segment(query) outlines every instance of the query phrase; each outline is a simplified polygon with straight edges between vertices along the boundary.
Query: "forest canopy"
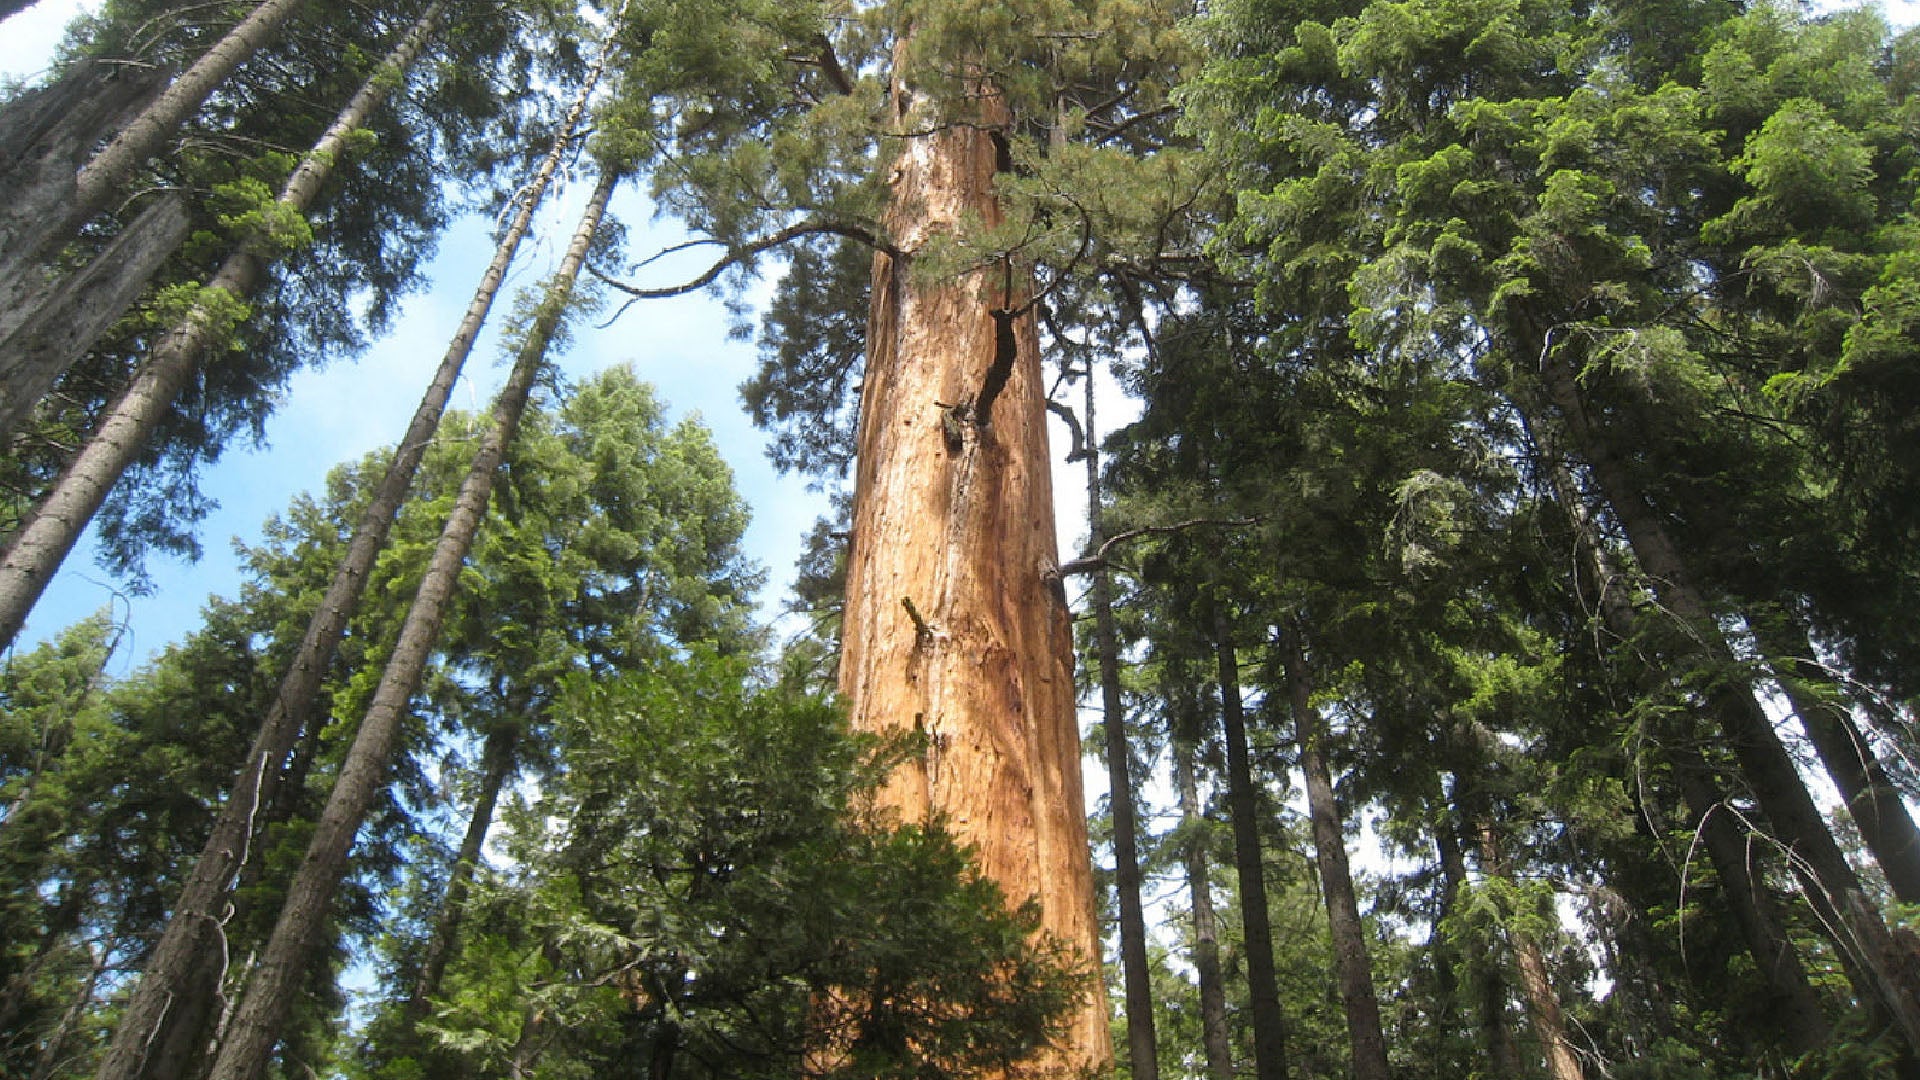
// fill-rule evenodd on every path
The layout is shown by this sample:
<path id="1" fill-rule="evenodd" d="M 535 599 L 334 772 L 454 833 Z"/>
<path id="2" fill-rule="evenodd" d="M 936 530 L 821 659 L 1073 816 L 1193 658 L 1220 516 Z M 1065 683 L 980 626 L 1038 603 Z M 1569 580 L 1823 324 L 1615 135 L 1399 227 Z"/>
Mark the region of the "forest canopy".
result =
<path id="1" fill-rule="evenodd" d="M 1920 639 L 1910 615 L 1920 594 L 1920 32 L 1876 10 L 1702 0 L 1076 0 L 232 3 L 108 0 L 76 22 L 42 78 L 0 97 L 0 1076 L 142 1080 L 705 1077 L 1529 1080 L 1920 1077 Z M 58 575 L 98 574 L 178 608 L 197 604 L 218 490 L 267 520 L 234 549 L 239 578 L 174 642 L 133 641 L 116 607 L 59 627 Z M 329 474 L 281 506 L 220 476 L 303 409 L 335 427 L 279 450 Z M 806 532 L 787 496 L 805 487 L 824 515 Z M 679 414 L 668 401 L 698 383 L 720 402 Z M 354 389 L 318 406 L 321 368 Z"/>

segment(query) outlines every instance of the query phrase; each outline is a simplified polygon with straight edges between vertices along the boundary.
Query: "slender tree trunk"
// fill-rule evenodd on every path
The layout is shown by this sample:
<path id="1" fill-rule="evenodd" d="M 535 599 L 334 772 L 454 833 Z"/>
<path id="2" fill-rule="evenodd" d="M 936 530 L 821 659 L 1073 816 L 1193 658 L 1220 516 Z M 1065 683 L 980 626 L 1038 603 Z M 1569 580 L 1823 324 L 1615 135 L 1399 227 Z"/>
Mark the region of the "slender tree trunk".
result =
<path id="1" fill-rule="evenodd" d="M 451 958 L 465 912 L 467 896 L 481 860 L 483 846 L 491 824 L 499 796 L 515 770 L 520 729 L 516 723 L 504 723 L 490 730 L 482 755 L 482 779 L 467 829 L 458 850 L 421 965 L 403 1010 L 407 1028 L 414 1028 L 427 1016 Z"/>
<path id="2" fill-rule="evenodd" d="M 448 602 L 485 512 L 500 465 L 513 438 L 591 242 L 619 176 L 611 170 L 601 176 L 558 271 L 520 347 L 514 367 L 495 404 L 492 424 L 475 456 L 405 620 L 399 638 L 316 827 L 307 852 L 288 887 L 280 917 L 243 994 L 211 1070 L 211 1080 L 258 1080 L 286 1021 L 310 952 L 344 872 L 353 838 L 384 781 L 393 744 L 436 641 Z"/>
<path id="3" fill-rule="evenodd" d="M 1142 876 L 1137 849 L 1137 822 L 1120 674 L 1118 634 L 1113 611 L 1113 592 L 1110 572 L 1104 567 L 1093 572 L 1088 600 L 1095 616 L 1095 640 L 1102 701 L 1102 720 L 1114 837 L 1115 875 L 1130 1071 L 1133 1080 L 1159 1080 L 1158 1056 L 1145 919 L 1141 897 Z M 1085 458 L 1089 528 L 1088 551 L 1097 553 L 1104 539 L 1093 369 L 1089 362 L 1084 386 Z"/>
<path id="4" fill-rule="evenodd" d="M 94 998 L 100 979 L 107 967 L 107 950 L 88 946 L 91 963 L 88 974 L 54 1029 L 45 1039 L 30 1080 L 49 1080 L 60 1065 L 73 1031 L 85 1013 L 95 1005 Z"/>
<path id="5" fill-rule="evenodd" d="M 1232 820 L 1247 962 L 1251 1022 L 1253 1030 L 1256 1080 L 1285 1080 L 1288 1073 L 1285 1018 L 1279 998 L 1259 824 L 1258 796 L 1254 785 L 1238 675 L 1238 660 L 1225 614 L 1215 614 L 1216 656 L 1228 774 L 1228 802 Z"/>
<path id="6" fill-rule="evenodd" d="M 1324 719 L 1311 701 L 1312 685 L 1296 622 L 1279 643 L 1289 689 L 1324 900 L 1328 913 L 1336 976 L 1346 1016 L 1352 1048 L 1352 1074 L 1356 1080 L 1388 1080 L 1390 1074 L 1384 1032 L 1370 965 L 1370 959 L 1345 845 L 1345 837 L 1325 750 L 1328 736 Z"/>
<path id="7" fill-rule="evenodd" d="M 1432 829 L 1441 873 L 1438 913 L 1430 933 L 1428 951 L 1434 970 L 1435 1000 L 1430 1023 L 1433 1034 L 1432 1057 L 1437 1075 L 1465 1074 L 1467 1067 L 1455 1051 L 1455 1036 L 1460 1010 L 1459 950 L 1445 926 L 1448 919 L 1457 912 L 1460 893 L 1466 883 L 1465 863 L 1449 812 L 1442 810 L 1442 820 Z M 1517 1056 L 1509 1063 L 1491 1051 L 1498 1043 L 1488 1040 L 1489 1055 L 1499 1068 L 1518 1067 Z M 1495 1071 L 1493 1076 L 1514 1075 Z"/>
<path id="8" fill-rule="evenodd" d="M 1004 103 L 985 85 L 973 98 L 971 123 L 941 123 L 940 103 L 924 99 L 903 67 L 908 43 L 903 33 L 897 52 L 890 121 L 900 134 L 885 225 L 897 253 L 875 255 L 840 681 L 856 731 L 919 730 L 928 737 L 925 756 L 898 769 L 882 797 L 911 821 L 938 812 L 1012 903 L 1037 899 L 1044 927 L 1097 968 L 1099 947 L 1081 776 L 1069 618 L 1058 576 L 1038 339 L 1028 301 L 1030 274 L 1007 263 L 940 282 L 921 281 L 905 263 L 932 239 L 1001 218 L 993 181 L 1003 158 Z M 1111 1052 L 1105 1002 L 1096 993 L 1081 1002 L 1052 1053 L 1021 1070 L 1063 1076 L 1110 1068 Z"/>
<path id="9" fill-rule="evenodd" d="M 1816 657 L 1809 631 L 1795 620 L 1778 626 L 1763 618 L 1749 621 L 1760 647 L 1831 780 L 1837 788 L 1866 845 L 1885 876 L 1896 901 L 1920 905 L 1920 833 L 1896 786 Z"/>
<path id="10" fill-rule="evenodd" d="M 1203 1044 L 1208 1080 L 1232 1080 L 1234 1071 L 1218 939 L 1218 928 L 1211 890 L 1210 859 L 1206 841 L 1208 825 L 1197 784 L 1195 758 L 1200 738 L 1199 710 L 1190 710 L 1181 720 L 1170 741 L 1173 774 L 1181 811 L 1182 855 L 1187 877 L 1193 928 L 1192 962 L 1198 984 Z"/>
<path id="11" fill-rule="evenodd" d="M 1909 1049 L 1920 1054 L 1920 999 L 1906 973 L 1912 958 L 1904 955 L 1843 854 L 1721 632 L 1711 610 L 1655 511 L 1647 504 L 1603 434 L 1589 421 L 1569 359 L 1536 349 L 1550 399 L 1565 422 L 1576 449 L 1588 463 L 1600 491 L 1624 530 L 1631 548 L 1663 604 L 1696 644 L 1696 660 L 1711 681 L 1702 691 L 1777 838 L 1813 882 L 1819 900 L 1834 911 L 1836 941 L 1871 978 L 1868 997 L 1877 999 L 1899 1028 Z"/>
<path id="12" fill-rule="evenodd" d="M 1505 933 L 1520 975 L 1522 989 L 1527 1000 L 1529 1020 L 1553 1080 L 1582 1080 L 1583 1074 L 1568 1037 L 1563 1012 L 1540 946 L 1532 933 L 1521 927 L 1510 925 Z M 1511 882 L 1513 877 L 1502 853 L 1498 835 L 1490 819 L 1484 816 L 1475 824 L 1483 872 L 1489 877 Z"/>
<path id="13" fill-rule="evenodd" d="M 0 260 L 0 310 L 18 310 L 40 285 L 40 267 L 89 220 L 106 209 L 145 162 L 162 151 L 168 140 L 200 107 L 217 86 L 267 42 L 303 5 L 306 0 L 265 0 L 131 120 L 75 174 L 68 174 L 57 204 L 48 207 L 42 216 L 23 217 L 17 211 L 9 212 L 0 229 L 8 241 Z"/>
<path id="14" fill-rule="evenodd" d="M 1475 987 L 1479 1017 L 1480 1041 L 1492 1066 L 1492 1076 L 1505 1080 L 1520 1080 L 1526 1074 L 1508 1017 L 1507 990 L 1499 965 L 1484 951 L 1478 951 L 1468 965 Z M 1467 865 L 1455 824 L 1450 818 L 1435 830 L 1435 839 L 1446 884 L 1447 908 L 1451 909 L 1468 880 Z M 1455 804 L 1459 802 L 1462 784 L 1455 778 Z"/>
<path id="15" fill-rule="evenodd" d="M 140 453 L 182 389 L 233 325 L 225 307 L 242 305 L 264 276 L 267 259 L 247 246 L 229 256 L 206 288 L 220 300 L 202 300 L 160 340 L 136 377 L 0 559 L 0 648 L 12 642 L 33 606 L 118 479 Z M 394 87 L 392 72 L 410 66 L 437 26 L 442 5 L 436 5 L 413 29 L 349 103 L 286 182 L 276 202 L 294 213 L 304 213 L 348 145 L 348 140 Z"/>
<path id="16" fill-rule="evenodd" d="M 1658 733 L 1662 749 L 1669 760 L 1696 831 L 1704 842 L 1748 951 L 1767 981 L 1772 1015 L 1789 1051 L 1801 1056 L 1825 1044 L 1831 1031 L 1826 1012 L 1805 971 L 1774 896 L 1751 864 L 1750 837 L 1724 806 L 1717 774 L 1694 744 L 1691 733 L 1674 730 L 1670 723 Z M 1544 463 L 1554 495 L 1573 527 L 1577 549 L 1594 589 L 1603 627 L 1620 642 L 1634 640 L 1638 615 L 1628 597 L 1634 590 L 1595 527 L 1579 487 L 1563 459 L 1548 446 Z"/>

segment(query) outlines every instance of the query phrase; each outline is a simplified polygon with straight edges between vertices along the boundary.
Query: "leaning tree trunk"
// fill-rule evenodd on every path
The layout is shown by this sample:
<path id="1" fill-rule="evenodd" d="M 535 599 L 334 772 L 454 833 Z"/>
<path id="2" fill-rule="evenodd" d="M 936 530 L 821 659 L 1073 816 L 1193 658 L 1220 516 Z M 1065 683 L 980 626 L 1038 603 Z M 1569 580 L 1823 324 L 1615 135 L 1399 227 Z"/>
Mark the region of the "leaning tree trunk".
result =
<path id="1" fill-rule="evenodd" d="M 1749 621 L 1763 653 L 1870 852 L 1881 869 L 1896 900 L 1906 904 L 1920 904 L 1920 830 L 1882 762 L 1855 721 L 1842 696 L 1824 674 L 1817 659 L 1809 631 L 1796 620 L 1782 627 L 1764 618 Z"/>
<path id="2" fill-rule="evenodd" d="M 214 947 L 226 895 L 246 858 L 253 822 L 278 769 L 311 717 L 316 695 L 421 460 L 435 433 L 449 398 L 534 215 L 574 139 L 605 58 L 593 67 L 561 130 L 531 182 L 523 189 L 515 216 L 504 233 L 439 366 L 370 501 L 357 522 L 349 546 L 307 628 L 211 834 L 130 999 L 97 1080 L 131 1080 L 143 1047 L 164 1020 L 178 980 L 186 977 L 200 955 Z"/>
<path id="3" fill-rule="evenodd" d="M 273 37 L 306 0 L 265 0 L 135 116 L 77 172 L 47 177 L 53 188 L 50 192 L 19 192 L 0 218 L 0 312 L 23 312 L 35 307 L 46 282 L 42 268 L 88 221 L 106 209 L 133 176 L 201 106 L 209 95 L 242 63 Z M 32 406 L 9 397 L 0 416 L 0 433 L 10 429 L 20 409 Z M 0 321 L 0 332 L 12 329 Z"/>
<path id="4" fill-rule="evenodd" d="M 1552 1080 L 1583 1080 L 1583 1073 L 1572 1049 L 1561 1004 L 1537 938 L 1521 926 L 1509 925 L 1506 934 L 1527 1002 L 1529 1020 Z M 1483 816 L 1476 825 L 1482 871 L 1488 877 L 1510 882 L 1513 878 L 1500 847 L 1499 838 L 1490 816 Z"/>
<path id="5" fill-rule="evenodd" d="M 1183 709 L 1170 736 L 1170 751 L 1181 816 L 1181 854 L 1187 877 L 1193 940 L 1191 960 L 1195 970 L 1200 1006 L 1202 1042 L 1208 1080 L 1232 1080 L 1234 1072 L 1218 937 L 1218 924 L 1213 904 L 1207 835 L 1209 826 L 1199 794 L 1195 764 L 1196 751 L 1201 739 L 1201 722 L 1198 708 Z"/>
<path id="6" fill-rule="evenodd" d="M 416 1028 L 429 1014 L 432 998 L 437 995 L 464 919 L 468 894 L 479 866 L 486 837 L 491 826 L 499 796 L 515 771 L 520 728 L 516 722 L 500 723 L 489 732 L 482 754 L 481 785 L 432 926 L 432 932 L 402 1014 L 408 1031 Z"/>
<path id="7" fill-rule="evenodd" d="M 1678 731 L 1668 723 L 1658 733 L 1659 747 L 1670 762 L 1695 833 L 1703 839 L 1735 922 L 1768 987 L 1769 1010 L 1786 1047 L 1801 1056 L 1825 1044 L 1831 1031 L 1825 1010 L 1810 983 L 1779 906 L 1763 876 L 1754 872 L 1751 837 L 1725 803 L 1718 775 L 1694 743 L 1692 731 Z M 1563 458 L 1547 444 L 1543 462 L 1555 498 L 1573 528 L 1576 549 L 1593 589 L 1602 626 L 1621 643 L 1636 640 L 1639 615 L 1628 597 L 1635 591 L 1594 524 L 1579 486 Z"/>
<path id="8" fill-rule="evenodd" d="M 1142 875 L 1138 856 L 1136 809 L 1131 774 L 1131 751 L 1126 734 L 1124 703 L 1120 678 L 1118 633 L 1114 616 L 1111 572 L 1104 566 L 1094 570 L 1088 599 L 1095 618 L 1095 647 L 1101 691 L 1102 719 L 1114 840 L 1115 876 L 1130 1075 L 1135 1080 L 1159 1080 L 1158 1055 L 1146 929 L 1141 895 Z M 1084 385 L 1084 447 L 1089 528 L 1088 551 L 1097 554 L 1103 542 L 1102 503 L 1093 371 L 1089 363 Z"/>
<path id="9" fill-rule="evenodd" d="M 1285 1018 L 1279 997 L 1259 823 L 1259 801 L 1253 780 L 1235 648 L 1225 614 L 1217 614 L 1215 649 L 1228 774 L 1228 802 L 1232 825 L 1246 955 L 1250 1018 L 1254 1033 L 1255 1080 L 1284 1080 L 1288 1074 Z"/>
<path id="10" fill-rule="evenodd" d="M 16 330 L 0 343 L 0 386 L 0 412 L 0 446 L 15 434 L 15 421 L 25 427 L 33 406 L 53 388 L 58 376 L 81 358 L 134 306 L 159 268 L 171 257 L 188 236 L 190 222 L 185 198 L 175 191 L 156 198 L 83 269 L 61 280 L 26 314 Z M 17 415 L 10 412 L 6 406 L 16 400 L 22 405 Z"/>
<path id="11" fill-rule="evenodd" d="M 1833 911 L 1835 925 L 1828 927 L 1840 947 L 1868 977 L 1867 991 L 1894 1021 L 1910 1051 L 1920 1054 L 1920 998 L 1910 976 L 1912 957 L 1903 954 L 1836 841 L 1726 640 L 1663 522 L 1641 494 L 1605 434 L 1590 420 L 1569 358 L 1537 348 L 1526 355 L 1540 355 L 1547 393 L 1581 457 L 1587 461 L 1601 494 L 1623 528 L 1629 544 L 1663 605 L 1695 644 L 1694 659 L 1710 681 L 1702 692 L 1777 838 L 1813 884 L 1810 900 Z"/>
<path id="12" fill-rule="evenodd" d="M 941 814 L 1012 904 L 1037 899 L 1045 928 L 1096 967 L 1100 956 L 1081 776 L 1069 618 L 1058 574 L 1040 359 L 1029 295 L 1030 274 L 1007 263 L 940 282 L 922 281 L 909 271 L 912 255 L 942 235 L 1001 219 L 993 182 L 1003 153 L 994 133 L 1006 122 L 1004 103 L 981 85 L 968 122 L 950 124 L 897 67 L 890 119 L 899 136 L 885 223 L 895 250 L 875 255 L 840 681 L 856 730 L 924 732 L 926 754 L 896 771 L 882 797 L 911 820 Z M 1104 1001 L 1095 993 L 1081 1003 L 1053 1050 L 1030 1068 L 1061 1077 L 1109 1068 L 1111 1052 Z"/>
<path id="13" fill-rule="evenodd" d="M 182 389 L 234 326 L 233 316 L 264 277 L 268 259 L 249 245 L 230 254 L 204 291 L 207 295 L 160 339 L 133 381 L 117 399 L 100 426 L 0 558 L 0 648 L 13 642 L 31 609 L 116 482 L 138 456 Z M 394 73 L 409 66 L 431 38 L 444 5 L 435 4 L 350 101 L 288 179 L 277 199 L 278 207 L 303 215 L 349 146 L 349 140 L 396 85 Z"/>
<path id="14" fill-rule="evenodd" d="M 463 565 L 482 520 L 506 449 L 513 439 L 592 240 L 620 174 L 610 169 L 602 174 L 562 262 L 520 346 L 513 369 L 494 406 L 492 423 L 475 455 L 410 608 L 395 647 L 322 812 L 304 858 L 289 885 L 280 916 L 252 974 L 210 1072 L 211 1080 L 258 1080 L 288 1016 L 307 965 L 308 954 L 345 872 L 352 840 L 382 785 L 400 724 L 417 689 Z"/>
<path id="15" fill-rule="evenodd" d="M 1355 1080 L 1388 1080 L 1390 1074 L 1384 1032 L 1370 965 L 1370 959 L 1345 845 L 1345 836 L 1326 755 L 1327 731 L 1324 719 L 1311 699 L 1313 689 L 1296 621 L 1279 642 L 1291 701 L 1320 876 L 1334 954 L 1335 974 L 1347 1020 L 1352 1050 L 1352 1074 Z"/>

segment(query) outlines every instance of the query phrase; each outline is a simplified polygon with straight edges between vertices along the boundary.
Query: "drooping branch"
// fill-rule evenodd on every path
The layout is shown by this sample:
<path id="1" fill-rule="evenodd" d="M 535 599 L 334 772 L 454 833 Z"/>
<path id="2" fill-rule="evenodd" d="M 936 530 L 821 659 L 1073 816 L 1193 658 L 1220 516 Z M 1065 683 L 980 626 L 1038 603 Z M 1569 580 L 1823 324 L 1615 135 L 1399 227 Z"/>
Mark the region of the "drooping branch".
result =
<path id="1" fill-rule="evenodd" d="M 1149 525 L 1119 533 L 1105 540 L 1092 556 L 1071 561 L 1061 566 L 1059 572 L 1062 577 L 1093 572 L 1111 567 L 1109 552 L 1115 545 L 1147 536 L 1170 534 L 1201 526 L 1232 527 L 1246 527 L 1258 524 L 1263 518 L 1257 517 L 1230 519 L 1198 518 L 1165 525 Z"/>
<path id="2" fill-rule="evenodd" d="M 611 277 L 590 264 L 585 268 L 589 274 L 611 287 L 627 295 L 629 299 L 602 326 L 612 325 L 635 301 L 676 297 L 697 291 L 710 285 L 729 269 L 794 240 L 811 235 L 833 235 L 860 242 L 900 260 L 906 259 L 906 252 L 895 245 L 877 230 L 860 223 L 816 220 L 797 223 L 747 244 L 730 248 L 727 254 L 695 278 L 678 285 L 647 289 L 634 286 Z M 684 250 L 699 246 L 721 246 L 725 241 L 709 239 L 686 242 L 669 250 Z"/>

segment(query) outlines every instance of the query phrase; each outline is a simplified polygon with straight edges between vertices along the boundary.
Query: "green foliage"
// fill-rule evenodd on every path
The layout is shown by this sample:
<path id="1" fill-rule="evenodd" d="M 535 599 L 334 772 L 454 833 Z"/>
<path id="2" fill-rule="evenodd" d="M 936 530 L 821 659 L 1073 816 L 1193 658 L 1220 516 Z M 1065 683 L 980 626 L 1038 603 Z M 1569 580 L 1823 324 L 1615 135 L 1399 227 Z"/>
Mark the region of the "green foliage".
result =
<path id="1" fill-rule="evenodd" d="M 468 1070 L 490 1071 L 536 1044 L 536 1075 L 777 1076 L 959 1076 L 1016 1061 L 1047 1041 L 1081 987 L 1061 946 L 1035 938 L 1038 912 L 1030 905 L 1011 910 L 997 888 L 969 869 L 965 855 L 939 826 L 901 826 L 873 810 L 871 796 L 907 747 L 849 737 L 840 714 L 823 699 L 753 687 L 745 665 L 696 649 L 682 660 L 612 681 L 576 679 L 559 707 L 562 771 L 514 816 L 510 867 L 488 890 L 479 921 L 489 928 L 462 960 L 432 1026 L 443 1049 Z"/>

